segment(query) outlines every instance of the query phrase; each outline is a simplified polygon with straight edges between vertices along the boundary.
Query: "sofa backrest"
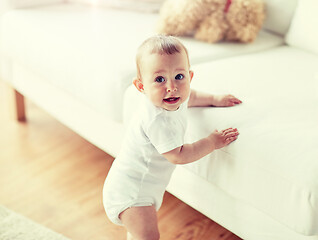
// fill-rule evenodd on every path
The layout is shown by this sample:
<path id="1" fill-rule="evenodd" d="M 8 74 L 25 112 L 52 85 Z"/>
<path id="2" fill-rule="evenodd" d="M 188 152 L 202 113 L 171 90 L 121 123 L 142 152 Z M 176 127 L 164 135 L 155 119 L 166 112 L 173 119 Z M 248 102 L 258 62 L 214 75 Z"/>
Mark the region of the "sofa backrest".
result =
<path id="1" fill-rule="evenodd" d="M 153 13 L 158 13 L 162 4 L 165 0 L 67 0 L 67 2 L 74 2 L 79 3 L 77 2 L 98 6 L 102 6 L 115 8 L 120 9 L 127 9 L 137 11 Z"/>
<path id="2" fill-rule="evenodd" d="M 42 5 L 54 3 L 73 2 L 87 3 L 89 4 L 101 6 L 109 6 L 117 8 L 131 9 L 146 12 L 158 12 L 164 0 L 0 0 L 7 6 L 11 8 L 19 8 L 30 7 L 38 5 Z M 298 0 L 264 0 L 266 5 L 266 14 L 267 16 L 264 24 L 264 28 L 271 31 L 283 36 L 285 35 L 290 25 L 291 20 L 293 16 Z"/>
<path id="3" fill-rule="evenodd" d="M 266 17 L 263 28 L 264 28 L 273 32 L 280 35 L 284 36 L 287 32 L 294 14 L 298 0 L 264 0 L 266 8 Z"/>
<path id="4" fill-rule="evenodd" d="M 290 25 L 298 0 L 264 0 L 266 7 L 266 14 L 267 16 L 264 23 L 264 28 L 282 36 L 286 34 Z M 88 3 L 94 5 L 101 6 L 105 6 L 119 8 L 135 10 L 146 12 L 159 12 L 161 6 L 164 0 L 66 0 L 69 2 L 77 2 Z"/>
<path id="5" fill-rule="evenodd" d="M 0 0 L 4 2 L 7 8 L 23 8 L 35 6 L 42 5 L 57 3 L 62 3 L 66 1 L 64 0 Z"/>
<path id="6" fill-rule="evenodd" d="M 300 0 L 290 27 L 285 39 L 287 44 L 305 50 L 318 54 L 318 16 L 317 12 L 318 8 L 318 0 Z"/>
<path id="7" fill-rule="evenodd" d="M 0 49 L 1 47 L 1 31 L 2 19 L 2 15 L 6 12 L 11 9 L 20 8 L 24 8 L 36 6 L 41 5 L 51 4 L 58 3 L 63 3 L 67 1 L 65 0 L 0 0 Z"/>

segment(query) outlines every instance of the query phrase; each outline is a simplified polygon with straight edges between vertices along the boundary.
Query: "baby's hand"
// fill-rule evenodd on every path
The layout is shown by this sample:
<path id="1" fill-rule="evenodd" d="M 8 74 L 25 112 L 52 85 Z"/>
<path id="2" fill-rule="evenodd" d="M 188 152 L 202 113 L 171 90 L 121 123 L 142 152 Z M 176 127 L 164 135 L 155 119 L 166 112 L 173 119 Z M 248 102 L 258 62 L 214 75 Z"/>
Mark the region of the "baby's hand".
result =
<path id="1" fill-rule="evenodd" d="M 237 129 L 230 128 L 220 131 L 216 130 L 211 134 L 210 134 L 209 138 L 212 140 L 216 150 L 224 147 L 228 145 L 232 142 L 236 140 L 239 134 Z"/>
<path id="2" fill-rule="evenodd" d="M 221 95 L 217 96 L 214 96 L 213 103 L 212 105 L 218 107 L 228 107 L 237 105 L 242 103 L 242 101 L 232 95 Z"/>

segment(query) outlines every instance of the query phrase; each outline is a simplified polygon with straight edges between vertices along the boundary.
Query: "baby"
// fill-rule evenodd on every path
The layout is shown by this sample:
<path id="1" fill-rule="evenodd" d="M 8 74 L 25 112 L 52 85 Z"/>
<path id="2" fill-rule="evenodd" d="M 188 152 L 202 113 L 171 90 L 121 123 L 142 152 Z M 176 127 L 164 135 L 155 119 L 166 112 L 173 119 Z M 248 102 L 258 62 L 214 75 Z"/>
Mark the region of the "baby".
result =
<path id="1" fill-rule="evenodd" d="M 194 74 L 190 69 L 189 59 L 187 49 L 176 37 L 157 35 L 146 40 L 138 49 L 136 60 L 137 66 L 137 76 L 133 81 L 134 86 L 143 94 L 143 100 L 130 124 L 120 153 L 114 162 L 105 181 L 103 193 L 103 201 L 106 213 L 112 222 L 119 225 L 124 225 L 128 233 L 126 238 L 137 240 L 159 240 L 159 234 L 156 213 L 161 206 L 164 193 L 176 164 L 187 164 L 198 160 L 215 150 L 226 146 L 238 138 L 238 129 L 229 128 L 221 131 L 216 130 L 205 138 L 191 144 L 185 144 L 184 139 L 187 123 L 186 112 L 188 107 L 203 106 L 233 106 L 242 102 L 232 95 L 218 96 L 201 93 L 189 88 Z"/>

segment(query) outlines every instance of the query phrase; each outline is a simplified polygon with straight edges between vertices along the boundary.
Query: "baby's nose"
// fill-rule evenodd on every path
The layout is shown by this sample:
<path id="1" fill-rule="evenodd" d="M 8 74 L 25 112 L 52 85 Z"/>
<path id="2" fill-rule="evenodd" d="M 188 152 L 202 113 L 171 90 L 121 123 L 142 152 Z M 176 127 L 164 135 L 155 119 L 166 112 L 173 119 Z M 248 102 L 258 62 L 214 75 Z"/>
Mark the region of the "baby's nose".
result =
<path id="1" fill-rule="evenodd" d="M 167 89 L 166 89 L 168 93 L 172 92 L 176 92 L 177 90 L 177 88 L 175 84 L 171 81 L 167 84 Z"/>

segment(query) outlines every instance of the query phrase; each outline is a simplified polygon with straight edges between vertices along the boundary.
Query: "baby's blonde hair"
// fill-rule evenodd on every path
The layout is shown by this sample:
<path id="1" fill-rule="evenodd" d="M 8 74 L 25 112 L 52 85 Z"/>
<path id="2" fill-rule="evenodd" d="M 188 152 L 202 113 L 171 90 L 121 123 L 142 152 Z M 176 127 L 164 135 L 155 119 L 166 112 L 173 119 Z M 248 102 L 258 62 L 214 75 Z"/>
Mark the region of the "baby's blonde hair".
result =
<path id="1" fill-rule="evenodd" d="M 188 52 L 186 48 L 181 42 L 180 40 L 173 36 L 163 35 L 155 35 L 145 40 L 140 46 L 137 51 L 136 59 L 137 71 L 137 79 L 141 79 L 140 65 L 140 61 L 143 55 L 147 53 L 150 54 L 166 54 L 170 55 L 184 51 L 186 54 L 189 66 L 190 67 Z"/>

